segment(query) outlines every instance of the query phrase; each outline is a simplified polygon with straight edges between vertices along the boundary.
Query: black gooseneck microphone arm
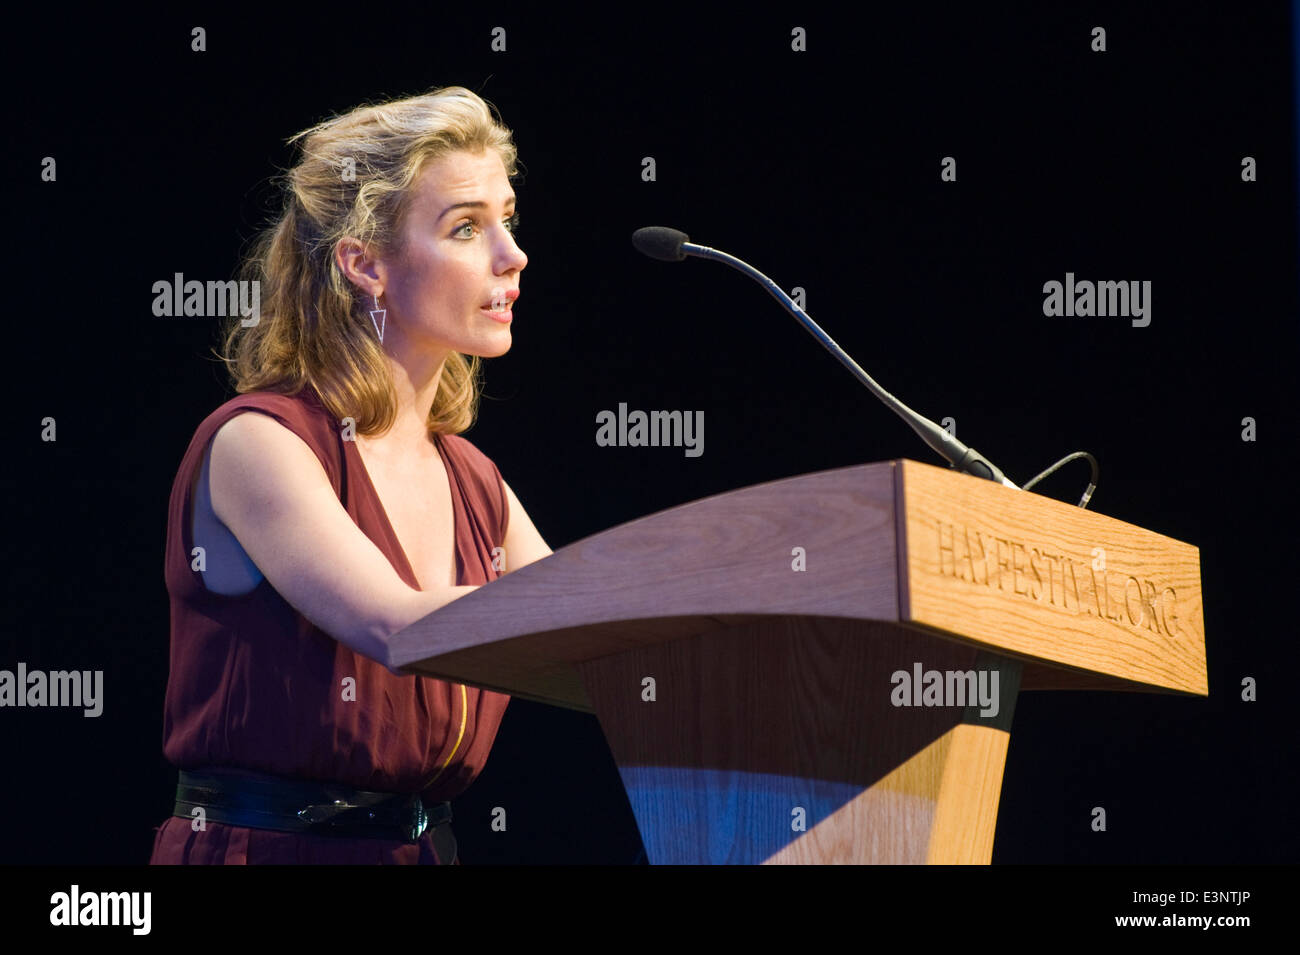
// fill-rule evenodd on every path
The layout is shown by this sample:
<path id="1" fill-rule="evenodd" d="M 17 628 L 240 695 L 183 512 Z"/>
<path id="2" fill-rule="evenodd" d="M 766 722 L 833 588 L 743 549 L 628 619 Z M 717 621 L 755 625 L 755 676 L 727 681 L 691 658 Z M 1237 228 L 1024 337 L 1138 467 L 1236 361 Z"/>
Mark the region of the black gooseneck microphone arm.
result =
<path id="1" fill-rule="evenodd" d="M 880 386 L 778 286 L 770 278 L 734 256 L 706 246 L 690 243 L 687 234 L 665 227 L 646 227 L 636 231 L 632 238 L 634 246 L 646 256 L 664 261 L 682 261 L 689 255 L 721 262 L 734 268 L 758 282 L 871 392 L 896 413 L 933 449 L 949 462 L 956 470 L 1018 489 L 992 462 L 951 435 L 932 421 L 912 410 Z"/>

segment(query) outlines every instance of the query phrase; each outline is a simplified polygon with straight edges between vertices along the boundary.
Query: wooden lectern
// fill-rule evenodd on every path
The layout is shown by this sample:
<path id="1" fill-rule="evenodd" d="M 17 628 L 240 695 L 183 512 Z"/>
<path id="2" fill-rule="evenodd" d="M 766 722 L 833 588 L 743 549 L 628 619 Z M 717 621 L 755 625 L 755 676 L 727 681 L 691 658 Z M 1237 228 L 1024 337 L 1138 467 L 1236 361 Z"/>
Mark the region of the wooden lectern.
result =
<path id="1" fill-rule="evenodd" d="M 612 749 L 651 863 L 989 863 L 1014 705 L 1020 689 L 1098 689 L 1208 695 L 1198 548 L 1065 503 L 913 460 L 896 460 L 802 475 L 704 498 L 591 535 L 438 610 L 392 637 L 388 665 L 596 714 Z"/>

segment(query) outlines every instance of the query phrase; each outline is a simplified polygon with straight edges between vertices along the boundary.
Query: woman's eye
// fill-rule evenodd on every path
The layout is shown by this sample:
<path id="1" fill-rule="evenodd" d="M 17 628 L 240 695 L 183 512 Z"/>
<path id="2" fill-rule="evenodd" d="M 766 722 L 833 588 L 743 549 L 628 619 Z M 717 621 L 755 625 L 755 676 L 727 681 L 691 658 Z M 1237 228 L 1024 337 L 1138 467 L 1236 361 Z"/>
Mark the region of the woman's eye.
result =
<path id="1" fill-rule="evenodd" d="M 519 213 L 515 213 L 503 221 L 509 231 L 513 234 L 519 230 L 520 218 Z M 460 225 L 454 230 L 453 235 L 461 235 L 465 229 L 472 229 L 476 224 L 472 219 Z"/>

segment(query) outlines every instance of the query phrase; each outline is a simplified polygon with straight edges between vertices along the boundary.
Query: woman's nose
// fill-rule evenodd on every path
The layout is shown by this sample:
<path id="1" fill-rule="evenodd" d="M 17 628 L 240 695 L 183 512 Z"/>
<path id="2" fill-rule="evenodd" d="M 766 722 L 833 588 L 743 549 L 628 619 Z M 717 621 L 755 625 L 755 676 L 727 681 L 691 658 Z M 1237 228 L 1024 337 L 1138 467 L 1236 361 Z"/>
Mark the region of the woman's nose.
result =
<path id="1" fill-rule="evenodd" d="M 507 242 L 504 253 L 504 260 L 508 267 L 517 270 L 522 270 L 528 262 L 528 258 L 512 235 L 505 241 Z"/>

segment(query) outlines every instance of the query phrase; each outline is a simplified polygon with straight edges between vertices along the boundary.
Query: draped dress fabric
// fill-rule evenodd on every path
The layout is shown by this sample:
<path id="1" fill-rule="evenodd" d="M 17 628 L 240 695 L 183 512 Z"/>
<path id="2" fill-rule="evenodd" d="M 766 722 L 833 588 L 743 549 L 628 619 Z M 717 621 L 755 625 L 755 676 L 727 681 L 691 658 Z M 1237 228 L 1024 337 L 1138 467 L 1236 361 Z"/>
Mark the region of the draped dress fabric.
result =
<path id="1" fill-rule="evenodd" d="M 300 437 L 316 454 L 347 513 L 387 557 L 406 585 L 421 589 L 356 448 L 309 387 L 292 396 L 259 391 L 228 400 L 199 425 L 183 458 L 170 494 L 164 575 L 170 599 L 170 670 L 164 703 L 163 754 L 177 769 L 238 774 L 246 772 L 337 783 L 365 790 L 421 794 L 426 803 L 449 800 L 465 790 L 482 770 L 510 698 L 505 695 L 421 676 L 398 676 L 318 629 L 284 600 L 264 577 L 250 593 L 230 597 L 207 590 L 194 560 L 192 504 L 203 458 L 215 432 L 235 414 L 251 411 L 269 415 Z M 444 864 L 428 831 L 415 843 L 262 830 L 171 816 L 155 829 L 151 864 Z M 502 546 L 509 512 L 501 475 L 491 460 L 460 435 L 434 437 L 450 483 L 454 515 L 457 585 L 486 584 L 500 575 L 492 565 L 492 548 Z"/>

